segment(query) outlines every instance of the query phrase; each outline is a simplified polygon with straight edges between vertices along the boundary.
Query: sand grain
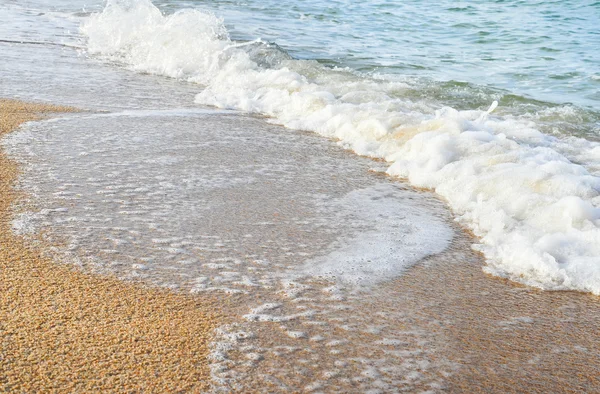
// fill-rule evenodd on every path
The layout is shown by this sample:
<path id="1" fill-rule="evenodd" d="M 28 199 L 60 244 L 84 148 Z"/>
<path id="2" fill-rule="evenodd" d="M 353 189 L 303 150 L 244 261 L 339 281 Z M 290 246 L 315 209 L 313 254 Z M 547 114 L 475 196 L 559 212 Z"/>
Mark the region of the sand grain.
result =
<path id="1" fill-rule="evenodd" d="M 18 175 L 17 165 L 0 151 L 0 342 L 0 392 L 85 392 L 96 391 L 119 392 L 200 392 L 209 387 L 208 346 L 218 315 L 214 310 L 214 303 L 165 290 L 148 288 L 111 278 L 89 275 L 50 261 L 12 232 L 10 226 L 12 204 L 18 196 L 13 187 Z M 71 108 L 39 104 L 30 104 L 12 100 L 0 100 L 0 135 L 11 132 L 24 122 L 39 119 L 50 113 L 75 111 Z"/>

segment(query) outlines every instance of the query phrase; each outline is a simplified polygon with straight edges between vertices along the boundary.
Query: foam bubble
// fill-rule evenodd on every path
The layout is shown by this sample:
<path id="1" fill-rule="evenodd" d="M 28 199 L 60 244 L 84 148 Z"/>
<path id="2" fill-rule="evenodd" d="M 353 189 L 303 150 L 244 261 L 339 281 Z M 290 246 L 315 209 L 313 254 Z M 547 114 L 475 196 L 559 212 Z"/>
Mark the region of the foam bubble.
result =
<path id="1" fill-rule="evenodd" d="M 35 219 L 34 214 L 26 212 L 21 214 L 17 215 L 16 216 L 11 223 L 11 228 L 15 234 L 20 235 L 32 234 L 36 232 Z"/>
<path id="2" fill-rule="evenodd" d="M 369 286 L 397 276 L 406 268 L 429 255 L 440 253 L 449 245 L 453 235 L 452 230 L 440 219 L 433 216 L 411 199 L 412 195 L 399 194 L 393 185 L 382 184 L 373 187 L 351 192 L 338 202 L 340 213 L 354 217 L 356 227 L 360 229 L 360 223 L 368 223 L 372 227 L 359 230 L 356 235 L 336 246 L 334 250 L 327 255 L 307 261 L 301 270 L 314 276 L 335 279 L 343 283 L 359 286 Z M 337 285 L 324 289 L 331 294 L 330 299 L 343 299 L 344 296 Z"/>

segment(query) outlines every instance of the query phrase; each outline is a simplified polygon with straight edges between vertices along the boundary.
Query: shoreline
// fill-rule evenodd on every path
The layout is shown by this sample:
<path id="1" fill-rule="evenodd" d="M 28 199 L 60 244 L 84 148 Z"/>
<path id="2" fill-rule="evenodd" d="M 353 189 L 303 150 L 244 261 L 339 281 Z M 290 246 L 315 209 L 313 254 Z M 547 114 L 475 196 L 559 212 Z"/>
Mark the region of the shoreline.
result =
<path id="1" fill-rule="evenodd" d="M 107 276 L 84 273 L 70 266 L 55 263 L 30 246 L 10 230 L 11 203 L 20 196 L 12 187 L 18 173 L 18 167 L 0 151 L 0 289 L 3 297 L 0 312 L 0 333 L 3 343 L 0 353 L 0 391 L 63 391 L 106 390 L 162 392 L 166 391 L 205 392 L 211 385 L 208 357 L 209 345 L 214 329 L 225 320 L 222 314 L 243 312 L 207 296 L 198 297 L 123 281 Z M 586 293 L 562 291 L 544 291 L 485 274 L 481 268 L 485 262 L 481 254 L 471 250 L 473 235 L 455 223 L 456 237 L 450 248 L 413 266 L 396 279 L 382 285 L 385 298 L 365 301 L 359 312 L 367 315 L 373 311 L 397 308 L 407 313 L 406 327 L 396 320 L 394 330 L 421 329 L 433 337 L 432 351 L 423 361 L 434 364 L 438 358 L 457 367 L 450 374 L 437 366 L 422 373 L 438 376 L 445 385 L 433 391 L 462 392 L 591 392 L 600 388 L 599 348 L 600 298 Z M 24 122 L 72 109 L 0 99 L 0 137 Z M 248 391 L 266 389 L 264 376 L 273 373 L 272 364 L 278 358 L 251 367 L 251 377 L 259 379 L 241 382 Z M 278 339 L 273 327 L 258 328 L 261 340 Z M 287 359 L 291 366 L 297 359 Z"/>
<path id="2" fill-rule="evenodd" d="M 120 281 L 115 278 L 83 273 L 71 267 L 54 263 L 13 233 L 10 227 L 12 203 L 20 196 L 13 188 L 19 172 L 16 164 L 0 150 L 0 292 L 2 299 L 0 306 L 0 336 L 2 343 L 0 354 L 0 387 L 2 391 L 39 392 L 102 390 L 160 392 L 164 390 L 194 392 L 205 391 L 210 385 L 209 342 L 221 316 L 216 309 L 216 301 Z M 0 137 L 14 130 L 24 122 L 43 119 L 57 113 L 72 112 L 72 108 L 0 99 Z"/>

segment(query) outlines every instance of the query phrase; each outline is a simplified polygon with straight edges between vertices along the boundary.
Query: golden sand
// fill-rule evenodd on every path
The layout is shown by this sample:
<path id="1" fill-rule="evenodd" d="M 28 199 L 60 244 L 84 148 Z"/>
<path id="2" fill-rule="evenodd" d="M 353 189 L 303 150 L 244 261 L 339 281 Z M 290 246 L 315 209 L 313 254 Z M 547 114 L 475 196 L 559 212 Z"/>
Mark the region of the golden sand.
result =
<path id="1" fill-rule="evenodd" d="M 390 286 L 390 297 L 403 295 L 406 307 L 418 311 L 417 325 L 430 332 L 436 332 L 438 355 L 457 365 L 455 373 L 445 379 L 445 391 L 452 393 L 583 393 L 600 392 L 600 297 L 589 294 L 571 291 L 544 291 L 485 274 L 480 267 L 485 263 L 483 256 L 469 250 L 474 238 L 460 236 L 451 249 L 432 258 L 441 262 L 431 267 L 426 264 L 418 265 Z"/>
<path id="2" fill-rule="evenodd" d="M 214 309 L 214 303 L 160 289 L 147 288 L 109 278 L 85 274 L 66 266 L 53 263 L 12 233 L 10 226 L 10 207 L 17 197 L 12 187 L 18 174 L 17 165 L 0 152 L 0 340 L 0 392 L 202 392 L 209 385 L 208 344 L 218 316 Z M 0 100 L 0 136 L 13 130 L 24 122 L 37 119 L 50 113 L 74 111 L 70 108 L 26 103 L 10 100 Z"/>

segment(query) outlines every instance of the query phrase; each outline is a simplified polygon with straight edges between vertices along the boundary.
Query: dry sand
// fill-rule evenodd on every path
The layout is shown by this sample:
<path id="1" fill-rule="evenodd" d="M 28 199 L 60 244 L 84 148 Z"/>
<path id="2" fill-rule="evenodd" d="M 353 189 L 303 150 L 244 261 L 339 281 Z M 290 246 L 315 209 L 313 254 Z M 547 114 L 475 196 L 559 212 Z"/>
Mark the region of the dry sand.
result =
<path id="1" fill-rule="evenodd" d="M 85 274 L 52 262 L 12 233 L 10 226 L 11 205 L 18 196 L 12 188 L 18 173 L 17 166 L 0 151 L 0 341 L 0 391 L 5 392 L 202 392 L 209 385 L 208 344 L 218 317 L 214 303 L 160 289 L 153 289 L 121 282 L 116 279 Z M 28 104 L 10 100 L 0 100 L 0 136 L 13 130 L 24 122 L 37 119 L 53 112 L 74 111 L 70 108 L 46 105 Z"/>

